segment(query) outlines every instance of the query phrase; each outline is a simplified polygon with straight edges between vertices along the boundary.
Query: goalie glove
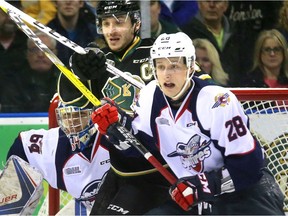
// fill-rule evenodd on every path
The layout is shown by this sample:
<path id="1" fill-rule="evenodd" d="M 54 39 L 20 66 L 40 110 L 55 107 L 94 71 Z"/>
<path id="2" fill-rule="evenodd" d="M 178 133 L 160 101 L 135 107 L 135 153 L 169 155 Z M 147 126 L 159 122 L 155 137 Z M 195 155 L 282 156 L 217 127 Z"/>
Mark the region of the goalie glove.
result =
<path id="1" fill-rule="evenodd" d="M 189 177 L 180 178 L 175 184 L 171 186 L 169 191 L 172 198 L 180 207 L 186 211 L 190 210 L 194 206 L 201 202 L 213 202 L 215 196 L 219 195 L 223 193 L 229 193 L 235 191 L 234 185 L 232 180 L 227 169 L 222 169 L 218 171 L 207 172 L 201 173 L 197 175 Z"/>
<path id="2" fill-rule="evenodd" d="M 103 76 L 106 72 L 106 58 L 104 53 L 98 47 L 95 43 L 91 43 L 84 49 L 89 52 L 85 53 L 87 54 L 80 54 L 75 52 L 70 58 L 69 63 L 70 67 L 72 70 L 80 79 L 85 80 L 102 79 Z"/>

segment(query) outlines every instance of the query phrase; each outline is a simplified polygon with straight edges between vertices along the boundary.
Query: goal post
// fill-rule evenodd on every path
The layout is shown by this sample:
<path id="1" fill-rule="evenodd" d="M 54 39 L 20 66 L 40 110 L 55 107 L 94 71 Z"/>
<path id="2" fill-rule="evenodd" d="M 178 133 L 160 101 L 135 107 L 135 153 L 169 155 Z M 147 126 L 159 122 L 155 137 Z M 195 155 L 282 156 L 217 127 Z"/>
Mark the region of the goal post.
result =
<path id="1" fill-rule="evenodd" d="M 276 180 L 285 196 L 284 210 L 288 213 L 288 89 L 282 88 L 229 88 L 237 97 L 241 104 L 245 112 L 249 116 L 250 124 L 250 128 L 253 134 L 259 141 L 263 147 L 268 160 L 268 168 L 273 174 Z M 54 189 L 51 189 L 49 197 L 49 215 L 55 215 L 60 208 L 66 205 L 68 194 L 62 191 L 60 193 Z M 49 121 L 56 122 L 55 115 L 53 115 L 56 111 L 51 111 L 51 116 L 49 113 Z"/>

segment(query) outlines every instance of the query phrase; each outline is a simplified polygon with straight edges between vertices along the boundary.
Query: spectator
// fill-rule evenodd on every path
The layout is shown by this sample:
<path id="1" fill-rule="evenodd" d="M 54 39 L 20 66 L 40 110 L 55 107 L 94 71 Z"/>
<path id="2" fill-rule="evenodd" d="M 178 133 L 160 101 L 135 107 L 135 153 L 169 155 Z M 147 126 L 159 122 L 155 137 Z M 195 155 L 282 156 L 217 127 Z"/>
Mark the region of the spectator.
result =
<path id="1" fill-rule="evenodd" d="M 277 28 L 284 36 L 287 42 L 288 42 L 288 1 L 283 1 L 283 4 L 279 11 L 279 16 L 278 21 Z"/>
<path id="2" fill-rule="evenodd" d="M 193 40 L 193 43 L 195 47 L 196 55 L 196 59 L 197 63 L 199 63 L 201 69 L 205 72 L 209 74 L 214 81 L 218 84 L 223 86 L 227 86 L 229 80 L 228 75 L 223 69 L 220 60 L 219 55 L 216 49 L 212 43 L 206 39 L 199 39 L 201 38 Z"/>
<path id="3" fill-rule="evenodd" d="M 265 30 L 260 33 L 255 45 L 253 62 L 253 66 L 247 77 L 243 81 L 242 85 L 246 87 L 259 87 L 282 88 L 288 88 L 288 62 L 287 43 L 283 35 L 276 29 L 270 30 Z"/>
<path id="4" fill-rule="evenodd" d="M 26 61 L 25 54 L 26 48 L 26 44 L 27 36 L 20 30 L 19 30 L 17 26 L 1 8 L 0 11 L 0 76 L 5 72 L 12 71 L 10 73 L 15 72 L 23 67 L 23 65 Z M 13 5 L 19 9 L 21 9 L 20 3 L 16 1 L 8 2 Z"/>
<path id="5" fill-rule="evenodd" d="M 238 41 L 240 49 L 240 53 L 238 55 L 239 60 L 240 58 L 241 66 L 240 64 L 241 71 L 248 71 L 252 67 L 253 51 L 254 45 L 259 33 L 263 30 L 273 29 L 277 23 L 278 12 L 282 4 L 283 0 L 271 1 L 252 1 L 246 0 L 244 1 L 229 1 L 229 7 L 225 13 L 228 18 L 233 25 L 234 32 L 238 37 Z"/>
<path id="6" fill-rule="evenodd" d="M 2 112 L 47 112 L 49 107 L 50 101 L 56 91 L 57 78 L 59 74 L 58 70 L 39 48 L 34 43 L 32 39 L 28 39 L 27 44 L 28 49 L 26 55 L 28 63 L 21 69 L 12 72 L 8 71 L 3 78 L 3 83 L 2 90 L 6 93 L 2 95 L 1 101 L 2 105 Z M 56 40 L 41 32 L 36 32 L 36 34 L 48 47 L 52 51 L 57 55 L 56 44 Z"/>
<path id="7" fill-rule="evenodd" d="M 82 18 L 86 16 L 81 16 L 80 11 L 84 4 L 83 0 L 67 1 L 56 0 L 55 2 L 57 10 L 57 14 L 55 18 L 51 20 L 48 24 L 48 26 L 57 32 L 74 42 L 81 46 L 85 47 L 89 43 L 94 41 L 97 37 L 96 29 L 95 24 L 90 23 L 88 19 Z M 70 49 L 58 42 L 57 46 L 59 59 L 67 66 L 69 65 L 69 57 L 73 54 L 73 50 Z"/>
<path id="8" fill-rule="evenodd" d="M 181 29 L 192 39 L 201 38 L 208 39 L 214 46 L 217 50 L 219 54 L 222 65 L 224 69 L 229 76 L 230 81 L 230 85 L 236 86 L 238 81 L 241 74 L 239 69 L 240 65 L 239 56 L 238 57 L 239 50 L 237 36 L 233 32 L 229 22 L 227 18 L 224 14 L 228 7 L 228 0 L 220 1 L 201 1 L 199 0 L 198 3 L 199 10 L 196 16 L 186 25 Z"/>
<path id="9" fill-rule="evenodd" d="M 162 33 L 175 33 L 179 31 L 181 31 L 180 30 L 176 24 L 172 22 L 169 22 L 164 19 L 163 20 L 160 16 L 161 10 L 161 5 L 159 0 L 155 0 L 157 1 L 150 1 L 150 5 L 151 23 L 151 36 L 152 38 L 156 38 Z"/>
<path id="10" fill-rule="evenodd" d="M 29 15 L 35 19 L 39 22 L 45 25 L 51 20 L 55 17 L 57 11 L 54 3 L 53 0 L 44 0 L 46 1 L 41 0 L 31 1 L 21 0 L 21 3 L 23 12 Z"/>

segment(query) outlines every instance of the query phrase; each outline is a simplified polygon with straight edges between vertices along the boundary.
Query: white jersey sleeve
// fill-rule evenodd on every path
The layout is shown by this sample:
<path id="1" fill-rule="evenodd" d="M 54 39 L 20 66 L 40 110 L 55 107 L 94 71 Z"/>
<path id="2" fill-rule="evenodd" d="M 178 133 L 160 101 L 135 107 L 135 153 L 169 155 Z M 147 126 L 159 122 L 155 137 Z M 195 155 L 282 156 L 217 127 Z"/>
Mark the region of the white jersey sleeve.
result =
<path id="1" fill-rule="evenodd" d="M 36 130 L 31 130 L 20 133 L 20 135 L 25 153 L 28 160 L 30 164 L 40 170 L 44 177 L 49 183 L 52 187 L 57 188 L 57 177 L 55 160 L 57 145 L 58 147 L 59 128 L 54 128 L 49 130 L 42 129 Z"/>
<path id="2" fill-rule="evenodd" d="M 197 100 L 197 114 L 202 125 L 205 130 L 210 131 L 210 138 L 216 141 L 219 146 L 225 148 L 225 156 L 236 154 L 243 154 L 247 153 L 252 150 L 255 146 L 254 140 L 247 126 L 248 124 L 248 118 L 245 114 L 242 108 L 240 103 L 232 92 L 225 88 L 217 86 L 207 86 L 199 92 Z"/>

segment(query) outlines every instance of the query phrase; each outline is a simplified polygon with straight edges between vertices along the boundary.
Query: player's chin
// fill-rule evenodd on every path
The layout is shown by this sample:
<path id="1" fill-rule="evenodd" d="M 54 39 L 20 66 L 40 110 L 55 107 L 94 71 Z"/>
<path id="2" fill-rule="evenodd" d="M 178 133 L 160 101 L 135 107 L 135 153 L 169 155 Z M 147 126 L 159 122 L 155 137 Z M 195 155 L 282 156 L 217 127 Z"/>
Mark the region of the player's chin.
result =
<path id="1" fill-rule="evenodd" d="M 177 91 L 175 87 L 170 87 L 172 86 L 167 87 L 164 85 L 163 84 L 162 89 L 163 92 L 166 96 L 171 97 L 172 97 L 177 94 Z"/>

